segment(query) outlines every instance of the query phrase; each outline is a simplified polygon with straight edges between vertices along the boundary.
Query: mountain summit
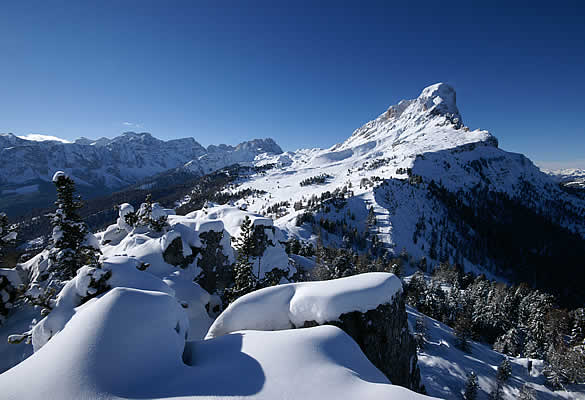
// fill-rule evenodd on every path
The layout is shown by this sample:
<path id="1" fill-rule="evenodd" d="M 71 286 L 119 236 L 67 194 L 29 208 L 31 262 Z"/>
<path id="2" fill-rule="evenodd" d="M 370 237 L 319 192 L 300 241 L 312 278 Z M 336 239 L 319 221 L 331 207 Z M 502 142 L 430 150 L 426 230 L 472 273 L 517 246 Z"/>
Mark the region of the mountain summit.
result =
<path id="1" fill-rule="evenodd" d="M 354 131 L 352 135 L 343 143 L 333 146 L 329 151 L 350 151 L 354 154 L 392 153 L 395 158 L 408 157 L 412 155 L 432 151 L 438 151 L 463 145 L 475 143 L 497 147 L 498 143 L 496 138 L 488 132 L 483 130 L 473 130 L 463 125 L 463 121 L 456 104 L 456 91 L 450 86 L 443 83 L 439 83 L 426 87 L 416 99 L 401 101 L 397 104 L 389 107 L 383 114 Z"/>

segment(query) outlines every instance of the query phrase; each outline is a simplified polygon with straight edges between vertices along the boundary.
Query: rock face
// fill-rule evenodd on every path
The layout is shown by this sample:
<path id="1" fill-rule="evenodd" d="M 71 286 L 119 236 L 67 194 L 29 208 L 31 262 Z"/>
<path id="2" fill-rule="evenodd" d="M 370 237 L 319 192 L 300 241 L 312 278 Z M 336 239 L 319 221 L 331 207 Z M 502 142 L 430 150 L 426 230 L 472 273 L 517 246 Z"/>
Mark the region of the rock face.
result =
<path id="1" fill-rule="evenodd" d="M 353 338 L 370 361 L 389 378 L 393 384 L 402 386 L 418 392 L 424 392 L 424 387 L 421 387 L 420 371 L 417 363 L 416 344 L 408 329 L 407 318 L 403 297 L 398 295 L 394 303 L 381 305 L 374 309 L 364 313 L 358 312 L 347 313 L 340 316 L 339 321 L 326 322 L 325 324 L 339 327 Z M 305 323 L 304 327 L 317 326 L 315 321 Z"/>

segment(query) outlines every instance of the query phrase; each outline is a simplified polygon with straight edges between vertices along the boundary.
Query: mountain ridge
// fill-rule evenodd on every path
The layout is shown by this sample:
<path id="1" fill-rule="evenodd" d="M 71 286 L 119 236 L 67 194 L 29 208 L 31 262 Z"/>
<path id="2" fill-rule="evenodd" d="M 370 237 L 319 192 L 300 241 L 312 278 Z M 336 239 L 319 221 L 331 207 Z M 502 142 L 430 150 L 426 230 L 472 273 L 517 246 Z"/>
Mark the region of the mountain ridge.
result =
<path id="1" fill-rule="evenodd" d="M 191 137 L 165 141 L 153 137 L 149 132 L 126 132 L 112 139 L 103 138 L 96 140 L 81 138 L 73 143 L 65 143 L 53 140 L 45 141 L 36 141 L 23 139 L 11 134 L 0 134 L 0 192 L 3 196 L 0 207 L 11 214 L 17 211 L 23 211 L 27 208 L 45 207 L 49 205 L 52 194 L 51 176 L 57 170 L 65 171 L 76 181 L 81 192 L 84 196 L 100 195 L 132 185 L 160 173 L 189 164 L 191 174 L 200 175 L 236 163 L 251 163 L 258 154 L 266 152 L 273 154 L 282 153 L 282 149 L 271 139 L 256 139 L 233 146 L 225 145 L 204 147 Z"/>

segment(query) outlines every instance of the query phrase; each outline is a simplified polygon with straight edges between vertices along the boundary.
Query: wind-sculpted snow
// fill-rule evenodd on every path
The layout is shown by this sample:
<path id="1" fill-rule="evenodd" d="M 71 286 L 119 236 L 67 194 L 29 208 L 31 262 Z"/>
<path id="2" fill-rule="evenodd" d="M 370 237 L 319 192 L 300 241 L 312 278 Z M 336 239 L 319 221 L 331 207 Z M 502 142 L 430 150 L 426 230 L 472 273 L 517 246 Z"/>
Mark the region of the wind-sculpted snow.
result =
<path id="1" fill-rule="evenodd" d="M 390 384 L 383 374 L 374 367 L 361 352 L 358 345 L 340 329 L 330 326 L 275 332 L 249 331 L 225 335 L 217 339 L 195 342 L 186 342 L 189 324 L 184 311 L 175 298 L 166 293 L 126 288 L 116 288 L 81 307 L 62 330 L 39 351 L 15 367 L 0 375 L 3 399 L 97 399 L 144 398 L 225 399 L 239 397 L 258 399 L 392 399 L 421 399 L 426 397 Z"/>
<path id="2" fill-rule="evenodd" d="M 380 305 L 392 302 L 397 294 L 402 292 L 402 286 L 399 278 L 393 274 L 385 273 L 367 273 L 349 277 L 326 281 L 286 284 L 262 289 L 244 296 L 235 301 L 215 320 L 206 337 L 212 338 L 240 330 L 280 330 L 303 326 L 305 322 L 316 322 L 320 324 L 330 321 L 335 321 L 343 314 L 355 311 L 364 312 L 375 309 Z"/>

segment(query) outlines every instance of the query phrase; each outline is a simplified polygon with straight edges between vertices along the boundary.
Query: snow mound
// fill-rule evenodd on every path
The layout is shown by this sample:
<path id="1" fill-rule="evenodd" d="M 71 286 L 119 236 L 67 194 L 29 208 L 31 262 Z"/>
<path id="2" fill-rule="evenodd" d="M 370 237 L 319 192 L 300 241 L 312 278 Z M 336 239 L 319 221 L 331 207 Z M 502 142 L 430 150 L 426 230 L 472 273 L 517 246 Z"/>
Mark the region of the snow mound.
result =
<path id="1" fill-rule="evenodd" d="M 402 292 L 402 286 L 399 277 L 388 273 L 374 272 L 326 281 L 286 284 L 262 289 L 243 296 L 230 305 L 214 322 L 207 335 L 207 339 L 242 330 L 281 330 L 304 326 L 304 322 L 315 321 L 320 324 L 330 321 L 335 321 L 343 314 L 355 311 L 365 312 L 376 308 L 380 305 L 392 302 L 397 294 Z"/>
<path id="2" fill-rule="evenodd" d="M 340 329 L 330 326 L 275 332 L 251 331 L 226 335 L 216 339 L 197 342 L 186 342 L 188 323 L 183 309 L 172 296 L 165 293 L 125 288 L 117 288 L 83 306 L 60 333 L 38 352 L 0 376 L 3 399 L 98 399 L 143 398 L 224 399 L 246 397 L 256 399 L 300 398 L 305 399 L 419 399 L 428 398 L 401 387 L 393 386 L 364 356 L 355 342 Z"/>
<path id="3" fill-rule="evenodd" d="M 231 238 L 240 237 L 241 230 L 240 226 L 246 217 L 250 218 L 253 226 L 263 226 L 266 234 L 267 238 L 269 244 L 260 258 L 255 258 L 251 260 L 254 272 L 260 271 L 260 278 L 264 277 L 265 273 L 270 271 L 275 268 L 285 271 L 289 270 L 291 275 L 296 272 L 296 268 L 288 263 L 288 256 L 282 243 L 286 240 L 284 233 L 279 229 L 273 226 L 273 220 L 269 218 L 229 205 L 222 205 L 208 204 L 205 208 L 190 213 L 182 218 L 190 219 L 195 223 L 194 229 L 199 231 L 205 227 L 222 226 L 227 232 Z M 169 221 L 176 220 L 170 218 Z"/>

